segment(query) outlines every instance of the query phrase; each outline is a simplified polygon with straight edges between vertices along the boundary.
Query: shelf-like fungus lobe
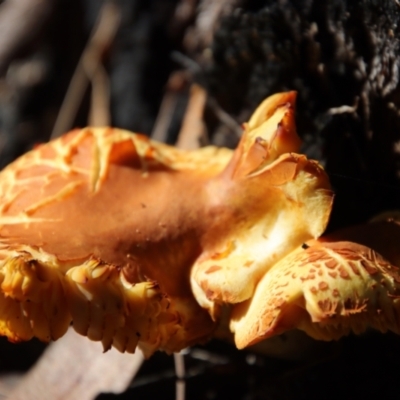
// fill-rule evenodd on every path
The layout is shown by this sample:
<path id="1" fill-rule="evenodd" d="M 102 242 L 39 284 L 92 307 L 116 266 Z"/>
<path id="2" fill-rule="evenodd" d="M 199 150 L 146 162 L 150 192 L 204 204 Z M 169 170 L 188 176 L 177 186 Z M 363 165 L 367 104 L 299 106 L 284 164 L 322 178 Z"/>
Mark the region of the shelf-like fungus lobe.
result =
<path id="1" fill-rule="evenodd" d="M 260 106 L 244 129 L 243 136 L 236 151 L 211 147 L 193 151 L 185 151 L 151 141 L 143 136 L 112 128 L 88 128 L 73 131 L 61 138 L 39 147 L 23 156 L 0 173 L 0 331 L 12 340 L 27 340 L 34 336 L 44 340 L 53 340 L 63 335 L 71 321 L 78 332 L 103 343 L 105 349 L 115 346 L 121 351 L 133 352 L 138 343 L 148 355 L 158 348 L 172 352 L 209 337 L 215 328 L 221 304 L 242 302 L 251 298 L 259 282 L 271 267 L 303 242 L 321 236 L 328 221 L 333 197 L 326 174 L 318 163 L 296 153 L 300 143 L 294 127 L 295 92 L 273 95 Z"/>
<path id="2" fill-rule="evenodd" d="M 382 256 L 370 248 L 357 243 L 346 241 L 332 241 L 322 238 L 299 248 L 280 261 L 263 277 L 251 299 L 235 307 L 232 314 L 231 328 L 235 333 L 235 340 L 238 347 L 242 348 L 266 338 L 293 328 L 301 329 L 316 339 L 328 340 L 337 339 L 351 332 L 362 333 L 370 326 L 383 332 L 390 330 L 400 334 L 400 270 Z"/>

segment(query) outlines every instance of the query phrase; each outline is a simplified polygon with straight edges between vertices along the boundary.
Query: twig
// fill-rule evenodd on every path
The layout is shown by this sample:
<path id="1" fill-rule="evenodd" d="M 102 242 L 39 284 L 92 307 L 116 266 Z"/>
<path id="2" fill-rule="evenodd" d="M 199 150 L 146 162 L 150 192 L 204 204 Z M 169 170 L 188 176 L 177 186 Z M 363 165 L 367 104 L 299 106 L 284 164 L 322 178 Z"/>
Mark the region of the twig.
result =
<path id="1" fill-rule="evenodd" d="M 121 16 L 119 7 L 111 0 L 107 0 L 102 7 L 91 37 L 83 53 L 73 76 L 53 129 L 51 138 L 57 137 L 71 128 L 73 120 L 76 114 L 90 79 L 94 76 L 99 65 L 104 52 L 111 44 L 118 28 Z"/>
<path id="2" fill-rule="evenodd" d="M 175 371 L 177 379 L 176 384 L 176 400 L 185 400 L 185 374 L 184 353 L 182 352 L 178 353 L 174 353 L 174 357 Z"/>
<path id="3" fill-rule="evenodd" d="M 155 141 L 165 142 L 167 141 L 168 129 L 171 124 L 176 106 L 178 101 L 178 97 L 182 95 L 182 92 L 185 92 L 188 85 L 187 83 L 186 74 L 184 71 L 175 71 L 170 77 L 166 86 L 166 92 L 163 98 L 151 136 Z"/>
<path id="4" fill-rule="evenodd" d="M 194 83 L 191 88 L 189 100 L 184 118 L 177 142 L 176 146 L 183 149 L 198 149 L 200 142 L 200 138 L 205 138 L 205 126 L 203 120 L 203 113 L 207 98 L 207 94 L 204 88 Z"/>
<path id="5" fill-rule="evenodd" d="M 238 123 L 231 115 L 224 111 L 218 103 L 213 97 L 209 97 L 208 100 L 207 104 L 212 110 L 218 119 L 232 130 L 236 135 L 239 139 L 242 135 L 243 131 L 242 127 Z"/>
<path id="6" fill-rule="evenodd" d="M 92 86 L 91 106 L 89 115 L 89 119 L 88 124 L 91 126 L 110 126 L 111 122 L 110 107 L 110 84 L 108 75 L 103 65 L 99 64 L 91 80 Z"/>
<path id="7" fill-rule="evenodd" d="M 198 63 L 194 60 L 186 55 L 178 51 L 173 51 L 171 54 L 171 59 L 176 62 L 180 64 L 187 69 L 190 73 L 195 74 L 200 74 L 200 76 L 203 72 L 201 67 L 199 63 Z"/>
<path id="8" fill-rule="evenodd" d="M 235 133 L 238 138 L 240 138 L 243 132 L 242 127 L 237 122 L 237 121 L 221 108 L 216 99 L 208 94 L 207 100 L 207 104 L 214 113 L 217 118 L 231 130 Z M 171 57 L 175 62 L 179 63 L 187 69 L 190 74 L 197 75 L 198 85 L 203 86 L 206 90 L 203 71 L 199 63 L 182 53 L 176 51 L 172 53 Z"/>
<path id="9" fill-rule="evenodd" d="M 173 117 L 174 111 L 176 107 L 177 99 L 177 94 L 173 92 L 168 91 L 164 96 L 157 116 L 151 136 L 154 140 L 165 143 L 167 140 L 168 128 L 171 124 Z"/>

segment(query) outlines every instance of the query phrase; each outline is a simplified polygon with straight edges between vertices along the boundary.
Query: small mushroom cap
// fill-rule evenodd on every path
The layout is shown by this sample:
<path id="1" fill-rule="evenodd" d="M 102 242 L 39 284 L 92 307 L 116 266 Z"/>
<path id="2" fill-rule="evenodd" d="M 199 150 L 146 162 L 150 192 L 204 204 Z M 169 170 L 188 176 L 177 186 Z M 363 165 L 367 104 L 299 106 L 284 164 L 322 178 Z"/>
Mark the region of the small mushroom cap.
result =
<path id="1" fill-rule="evenodd" d="M 327 241 L 312 241 L 296 250 L 276 264 L 260 281 L 252 298 L 234 307 L 231 320 L 231 328 L 235 334 L 235 342 L 239 349 L 261 340 L 294 328 L 300 329 L 316 339 L 328 340 L 337 339 L 351 332 L 360 333 L 371 327 L 384 332 L 390 330 L 399 333 L 400 324 L 400 276 L 399 269 L 373 250 L 357 243 L 345 241 L 333 242 Z"/>

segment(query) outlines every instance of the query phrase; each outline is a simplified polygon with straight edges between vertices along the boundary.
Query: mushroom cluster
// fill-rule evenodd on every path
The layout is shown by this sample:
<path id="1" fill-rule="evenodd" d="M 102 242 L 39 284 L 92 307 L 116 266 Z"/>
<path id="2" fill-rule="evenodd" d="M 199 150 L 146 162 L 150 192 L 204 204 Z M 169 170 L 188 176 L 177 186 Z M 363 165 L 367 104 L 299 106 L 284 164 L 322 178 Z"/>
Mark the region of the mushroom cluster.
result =
<path id="1" fill-rule="evenodd" d="M 300 144 L 294 124 L 295 92 L 287 92 L 269 97 L 260 105 L 244 128 L 242 139 L 235 151 L 210 147 L 192 151 L 180 150 L 123 130 L 108 128 L 87 128 L 73 131 L 56 140 L 40 146 L 15 161 L 0 173 L 0 333 L 15 342 L 36 337 L 43 341 L 56 340 L 64 334 L 71 323 L 77 332 L 103 344 L 105 350 L 113 346 L 122 352 L 134 352 L 138 344 L 148 357 L 157 349 L 173 352 L 211 337 L 219 321 L 222 307 L 227 304 L 231 309 L 230 327 L 240 348 L 289 329 L 298 328 L 317 338 L 327 339 L 336 338 L 351 331 L 361 332 L 368 326 L 398 332 L 400 277 L 390 250 L 380 251 L 355 231 L 320 239 L 329 219 L 333 198 L 327 175 L 319 164 L 298 153 Z"/>

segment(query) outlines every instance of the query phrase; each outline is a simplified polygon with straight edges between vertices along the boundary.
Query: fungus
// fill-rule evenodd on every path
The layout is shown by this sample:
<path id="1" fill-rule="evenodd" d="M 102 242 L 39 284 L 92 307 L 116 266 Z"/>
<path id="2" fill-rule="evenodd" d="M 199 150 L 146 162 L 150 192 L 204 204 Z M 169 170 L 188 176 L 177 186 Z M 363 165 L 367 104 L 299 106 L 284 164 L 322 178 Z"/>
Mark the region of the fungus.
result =
<path id="1" fill-rule="evenodd" d="M 369 327 L 385 332 L 390 330 L 400 335 L 400 269 L 400 254 L 398 250 L 398 240 L 400 236 L 400 225 L 394 221 L 381 221 L 341 230 L 325 237 L 309 241 L 275 264 L 259 283 L 252 298 L 238 305 L 233 308 L 230 326 L 235 335 L 236 346 L 242 348 L 272 336 L 294 328 L 300 329 L 316 339 L 328 340 L 337 339 L 352 332 L 358 334 L 363 332 Z"/>
<path id="2" fill-rule="evenodd" d="M 333 197 L 327 176 L 319 164 L 297 153 L 300 142 L 294 127 L 295 92 L 272 95 L 256 111 L 244 129 L 243 136 L 236 151 L 211 147 L 192 151 L 185 151 L 152 141 L 143 136 L 112 128 L 87 128 L 73 131 L 24 155 L 0 172 L 0 333 L 14 341 L 29 340 L 33 335 L 44 341 L 55 340 L 64 334 L 71 322 L 76 332 L 103 343 L 105 351 L 114 345 L 120 351 L 134 352 L 138 344 L 148 357 L 157 349 L 173 352 L 210 337 L 218 322 L 220 308 L 223 303 L 242 303 L 257 295 L 266 277 L 275 272 L 275 264 L 305 242 L 322 234 L 328 221 Z"/>

